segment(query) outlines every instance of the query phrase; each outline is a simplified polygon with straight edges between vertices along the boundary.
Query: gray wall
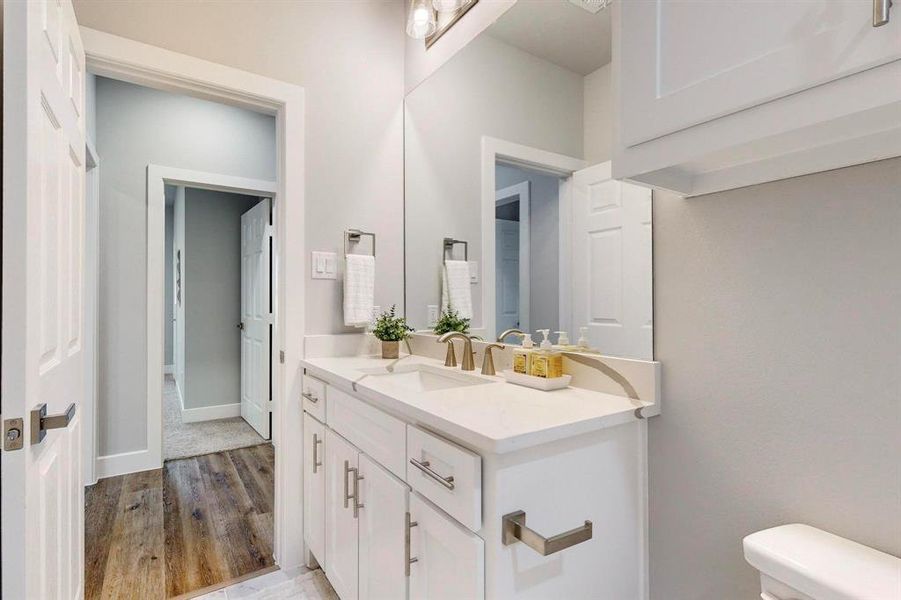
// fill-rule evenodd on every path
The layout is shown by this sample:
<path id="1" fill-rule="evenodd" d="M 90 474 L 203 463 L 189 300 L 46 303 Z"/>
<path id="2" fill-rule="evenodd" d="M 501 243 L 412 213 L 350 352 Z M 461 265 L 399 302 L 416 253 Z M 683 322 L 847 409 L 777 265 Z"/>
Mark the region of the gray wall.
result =
<path id="1" fill-rule="evenodd" d="M 481 138 L 488 136 L 581 158 L 583 138 L 582 116 L 583 80 L 581 76 L 483 34 L 468 45 L 406 97 L 405 143 L 407 279 L 418 283 L 407 288 L 406 308 L 411 324 L 419 328 L 427 327 L 427 305 L 440 303 L 441 239 L 447 236 L 469 241 L 469 259 L 481 262 Z M 482 287 L 481 283 L 472 286 L 474 327 L 482 327 Z"/>
<path id="2" fill-rule="evenodd" d="M 613 109 L 611 88 L 612 84 L 610 63 L 583 77 L 584 91 L 584 101 L 583 112 L 584 132 L 583 136 L 584 158 L 589 166 L 612 159 L 613 142 Z"/>
<path id="3" fill-rule="evenodd" d="M 173 271 L 174 267 L 173 249 L 174 243 L 174 205 L 167 203 L 165 211 L 165 272 L 164 301 L 165 313 L 163 325 L 164 329 L 164 365 L 173 367 L 174 363 L 173 345 L 174 341 L 174 275 Z"/>
<path id="4" fill-rule="evenodd" d="M 353 227 L 378 233 L 376 304 L 403 306 L 403 269 L 394 267 L 403 263 L 403 124 L 405 3 L 398 1 L 327 2 L 256 2 L 131 0 L 127 2 L 99 2 L 95 0 L 74 0 L 75 9 L 79 24 L 295 84 L 304 87 L 306 153 L 304 158 L 306 261 L 312 249 L 342 252 L 343 230 Z M 342 283 L 340 274 L 338 279 L 309 281 L 305 300 L 306 334 L 345 332 L 341 311 Z"/>
<path id="5" fill-rule="evenodd" d="M 500 189 L 526 181 L 530 183 L 530 327 L 533 332 L 540 328 L 549 328 L 552 332 L 559 329 L 559 179 L 553 176 L 498 163 L 496 167 L 496 189 Z M 533 338 L 540 341 L 540 335 Z"/>
<path id="6" fill-rule="evenodd" d="M 185 254 L 183 258 L 184 269 L 185 337 L 185 362 L 186 384 L 183 399 L 185 409 L 240 403 L 241 375 L 240 330 L 235 326 L 241 321 L 241 215 L 260 201 L 257 197 L 185 188 Z"/>
<path id="7" fill-rule="evenodd" d="M 146 170 L 148 164 L 153 164 L 270 180 L 276 175 L 274 118 L 244 110 L 97 77 L 97 149 L 102 161 L 100 247 L 100 378 L 98 410 L 99 455 L 103 456 L 146 448 L 146 229 Z"/>
<path id="8" fill-rule="evenodd" d="M 663 363 L 663 414 L 649 420 L 651 595 L 655 600 L 758 598 L 757 576 L 742 558 L 741 538 L 753 531 L 785 523 L 804 522 L 896 555 L 901 554 L 901 368 L 901 158 L 686 200 L 658 193 L 654 207 L 655 307 L 655 358 Z"/>

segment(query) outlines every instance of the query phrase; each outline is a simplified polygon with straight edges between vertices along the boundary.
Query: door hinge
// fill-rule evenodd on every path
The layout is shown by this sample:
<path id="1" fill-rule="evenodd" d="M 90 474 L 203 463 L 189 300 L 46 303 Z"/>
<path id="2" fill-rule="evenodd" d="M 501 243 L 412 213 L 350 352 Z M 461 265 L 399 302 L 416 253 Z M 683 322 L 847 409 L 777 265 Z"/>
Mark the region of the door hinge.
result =
<path id="1" fill-rule="evenodd" d="M 9 451 L 20 450 L 23 448 L 24 436 L 24 421 L 21 417 L 3 420 L 3 447 L 4 451 Z"/>
<path id="2" fill-rule="evenodd" d="M 285 354 L 284 350 L 280 350 L 279 353 L 279 362 L 282 364 L 286 363 L 285 362 Z"/>

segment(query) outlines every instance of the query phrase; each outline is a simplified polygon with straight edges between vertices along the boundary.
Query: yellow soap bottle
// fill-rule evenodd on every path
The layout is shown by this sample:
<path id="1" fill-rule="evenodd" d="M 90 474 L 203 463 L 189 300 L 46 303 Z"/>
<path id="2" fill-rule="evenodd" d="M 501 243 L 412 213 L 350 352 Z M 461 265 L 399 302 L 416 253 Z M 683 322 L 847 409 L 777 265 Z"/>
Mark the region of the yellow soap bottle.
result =
<path id="1" fill-rule="evenodd" d="M 514 372 L 527 375 L 531 372 L 531 360 L 535 351 L 533 348 L 534 344 L 529 333 L 524 334 L 521 346 L 513 350 L 513 368 Z"/>
<path id="2" fill-rule="evenodd" d="M 538 330 L 544 337 L 539 350 L 535 351 L 531 358 L 530 375 L 537 377 L 548 378 L 556 378 L 562 376 L 562 363 L 563 356 L 561 352 L 554 350 L 549 338 L 550 329 Z"/>

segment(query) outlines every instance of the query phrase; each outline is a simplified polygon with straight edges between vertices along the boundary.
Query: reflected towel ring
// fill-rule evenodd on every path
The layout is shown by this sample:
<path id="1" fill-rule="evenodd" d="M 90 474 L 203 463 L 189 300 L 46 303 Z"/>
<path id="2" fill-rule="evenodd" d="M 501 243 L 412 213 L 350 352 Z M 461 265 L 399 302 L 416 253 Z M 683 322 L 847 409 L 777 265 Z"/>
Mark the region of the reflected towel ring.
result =
<path id="1" fill-rule="evenodd" d="M 354 243 L 359 243 L 364 235 L 371 237 L 371 254 L 374 258 L 376 255 L 376 236 L 374 233 L 366 232 L 356 229 L 349 229 L 344 232 L 344 253 L 346 258 L 349 253 L 349 244 Z"/>
<path id="2" fill-rule="evenodd" d="M 468 262 L 468 242 L 463 240 L 457 240 L 449 237 L 443 239 L 443 248 L 442 261 L 446 264 L 448 251 L 451 253 L 451 260 L 453 260 L 453 250 L 455 245 L 463 244 L 464 248 L 464 260 Z"/>

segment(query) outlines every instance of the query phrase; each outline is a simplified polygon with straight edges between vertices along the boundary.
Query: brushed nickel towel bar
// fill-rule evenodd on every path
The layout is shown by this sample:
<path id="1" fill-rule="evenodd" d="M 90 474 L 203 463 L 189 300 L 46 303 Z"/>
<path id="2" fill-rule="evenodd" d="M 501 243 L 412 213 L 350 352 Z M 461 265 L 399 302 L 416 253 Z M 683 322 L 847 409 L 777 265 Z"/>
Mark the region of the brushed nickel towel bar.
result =
<path id="1" fill-rule="evenodd" d="M 447 237 L 443 239 L 443 248 L 442 261 L 446 264 L 448 251 L 450 252 L 452 261 L 453 259 L 453 250 L 455 245 L 463 244 L 464 248 L 464 260 L 468 262 L 468 242 L 463 240 L 458 240 Z"/>
<path id="2" fill-rule="evenodd" d="M 349 253 L 349 244 L 354 243 L 359 243 L 364 235 L 371 238 L 372 244 L 371 254 L 374 258 L 376 255 L 376 235 L 370 232 L 366 232 L 356 229 L 349 229 L 344 231 L 344 248 L 345 258 Z"/>
<path id="3" fill-rule="evenodd" d="M 522 511 L 516 511 L 502 516 L 502 541 L 505 546 L 521 541 L 544 557 L 592 539 L 593 533 L 593 526 L 591 521 L 585 520 L 584 525 L 560 534 L 547 538 L 526 526 L 526 513 Z"/>

